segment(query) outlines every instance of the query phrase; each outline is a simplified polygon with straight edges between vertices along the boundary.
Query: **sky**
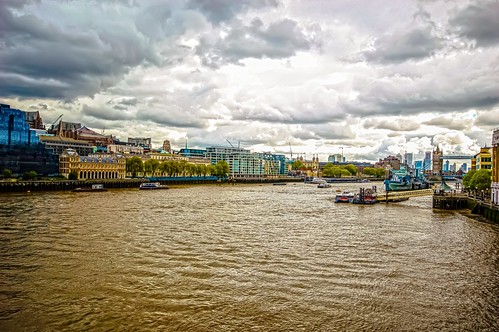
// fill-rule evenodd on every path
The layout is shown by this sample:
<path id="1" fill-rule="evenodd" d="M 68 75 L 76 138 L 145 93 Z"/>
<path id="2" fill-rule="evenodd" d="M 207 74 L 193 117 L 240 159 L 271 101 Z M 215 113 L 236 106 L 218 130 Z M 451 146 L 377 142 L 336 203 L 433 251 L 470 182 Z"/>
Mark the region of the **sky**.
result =
<path id="1" fill-rule="evenodd" d="M 257 152 L 269 152 L 310 158 L 317 154 L 322 162 L 331 154 L 342 153 L 350 160 L 376 161 L 389 155 L 414 153 L 416 159 L 439 145 L 445 154 L 475 155 L 481 146 L 490 146 L 493 129 L 499 127 L 499 0 L 470 1 L 466 0 L 363 0 L 183 0 L 0 0 L 0 102 L 27 111 L 39 111 L 48 126 L 61 115 L 64 121 L 78 122 L 100 133 L 111 134 L 124 141 L 131 137 L 152 137 L 153 146 L 159 147 L 166 138 L 174 147 L 239 146 Z"/>

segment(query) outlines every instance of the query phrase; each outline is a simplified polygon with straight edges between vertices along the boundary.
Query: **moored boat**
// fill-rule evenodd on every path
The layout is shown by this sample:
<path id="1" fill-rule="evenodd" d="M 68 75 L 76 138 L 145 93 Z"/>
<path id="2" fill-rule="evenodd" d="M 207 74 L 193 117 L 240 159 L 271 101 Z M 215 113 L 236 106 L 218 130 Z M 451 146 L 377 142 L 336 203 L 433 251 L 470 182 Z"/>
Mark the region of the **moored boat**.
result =
<path id="1" fill-rule="evenodd" d="M 164 189 L 168 189 L 170 188 L 166 185 L 162 185 L 158 182 L 145 182 L 147 183 L 142 183 L 139 188 L 139 190 L 153 190 Z"/>
<path id="2" fill-rule="evenodd" d="M 335 202 L 338 203 L 352 203 L 352 202 L 354 198 L 354 194 L 348 191 L 344 191 L 342 192 L 337 194 L 335 198 Z"/>
<path id="3" fill-rule="evenodd" d="M 320 188 L 330 188 L 331 186 L 331 184 L 324 180 L 322 182 L 318 183 L 317 187 Z"/>
<path id="4" fill-rule="evenodd" d="M 354 196 L 352 203 L 357 204 L 373 204 L 377 202 L 376 197 L 376 192 L 372 189 L 366 188 L 368 189 L 362 188 L 361 187 L 359 193 Z"/>
<path id="5" fill-rule="evenodd" d="M 108 189 L 106 188 L 104 188 L 103 184 L 94 184 L 90 187 L 79 187 L 72 190 L 72 192 L 101 192 L 108 191 Z"/>
<path id="6" fill-rule="evenodd" d="M 413 190 L 426 189 L 430 188 L 430 183 L 426 179 L 424 175 L 418 173 L 417 169 L 415 176 L 412 172 L 408 173 L 403 165 L 399 170 L 391 170 L 389 179 L 385 180 L 385 191 L 400 191 Z"/>

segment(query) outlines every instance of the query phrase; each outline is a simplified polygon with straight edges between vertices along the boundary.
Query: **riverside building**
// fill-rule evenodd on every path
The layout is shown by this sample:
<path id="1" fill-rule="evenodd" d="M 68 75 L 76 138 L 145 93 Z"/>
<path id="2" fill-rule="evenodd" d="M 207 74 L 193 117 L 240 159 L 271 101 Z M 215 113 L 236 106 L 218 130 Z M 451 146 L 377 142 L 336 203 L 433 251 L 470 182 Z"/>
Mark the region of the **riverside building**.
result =
<path id="1" fill-rule="evenodd" d="M 11 108 L 10 105 L 0 104 L 0 173 L 7 169 L 11 171 L 15 174 L 20 174 L 30 171 L 35 171 L 36 173 L 45 175 L 57 173 L 58 165 L 57 155 L 55 156 L 49 151 L 45 149 L 44 145 L 40 143 L 35 130 L 30 128 L 27 115 L 21 110 Z"/>
<path id="2" fill-rule="evenodd" d="M 481 169 L 486 169 L 491 170 L 492 168 L 492 148 L 490 147 L 482 147 L 481 149 L 480 147 L 480 152 L 475 155 L 471 160 L 472 164 L 472 169 L 478 170 Z"/>
<path id="3" fill-rule="evenodd" d="M 491 196 L 493 204 L 499 205 L 499 128 L 497 128 L 493 131 L 492 140 L 492 185 L 491 183 L 492 194 Z"/>
<path id="4" fill-rule="evenodd" d="M 215 146 L 206 148 L 206 155 L 213 165 L 215 165 L 220 161 L 225 161 L 229 166 L 229 175 L 234 178 L 259 177 L 265 177 L 285 174 L 286 165 L 284 156 L 261 153 L 253 153 L 249 150 L 237 147 L 227 147 Z"/>
<path id="5" fill-rule="evenodd" d="M 126 160 L 123 155 L 117 154 L 93 154 L 86 156 L 80 156 L 75 149 L 66 149 L 59 157 L 59 174 L 67 178 L 73 171 L 78 179 L 123 179 L 126 175 Z"/>

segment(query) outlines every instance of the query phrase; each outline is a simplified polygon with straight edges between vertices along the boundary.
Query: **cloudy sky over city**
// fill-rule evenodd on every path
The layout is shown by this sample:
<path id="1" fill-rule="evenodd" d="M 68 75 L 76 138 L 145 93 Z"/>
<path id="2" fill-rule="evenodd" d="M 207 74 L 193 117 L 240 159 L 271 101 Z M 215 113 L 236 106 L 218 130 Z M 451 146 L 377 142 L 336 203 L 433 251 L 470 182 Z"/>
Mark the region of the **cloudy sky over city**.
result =
<path id="1" fill-rule="evenodd" d="M 473 154 L 486 144 L 490 145 L 493 127 L 499 127 L 499 1 L 327 0 L 192 0 L 186 1 L 144 0 L 0 0 L 0 102 L 25 110 L 39 110 L 45 123 L 50 124 L 62 114 L 65 121 L 78 122 L 97 131 L 115 135 L 122 140 L 132 137 L 151 137 L 156 147 L 169 138 L 174 148 L 212 146 L 233 144 L 256 151 L 311 156 L 318 153 L 323 161 L 330 154 L 343 152 L 350 160 L 374 160 L 392 154 L 411 152 L 420 155 L 438 144 L 448 154 Z"/>

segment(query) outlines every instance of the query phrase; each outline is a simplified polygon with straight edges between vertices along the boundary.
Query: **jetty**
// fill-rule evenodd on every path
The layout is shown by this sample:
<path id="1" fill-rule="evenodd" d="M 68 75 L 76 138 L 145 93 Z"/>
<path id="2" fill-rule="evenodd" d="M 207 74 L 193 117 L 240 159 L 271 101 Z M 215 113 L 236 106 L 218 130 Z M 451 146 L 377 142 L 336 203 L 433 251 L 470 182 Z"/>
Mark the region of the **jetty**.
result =
<path id="1" fill-rule="evenodd" d="M 431 196 L 435 193 L 433 189 L 422 189 L 418 190 L 396 191 L 390 191 L 383 193 L 379 193 L 376 197 L 376 202 L 386 202 L 384 203 L 403 201 L 413 197 Z"/>

